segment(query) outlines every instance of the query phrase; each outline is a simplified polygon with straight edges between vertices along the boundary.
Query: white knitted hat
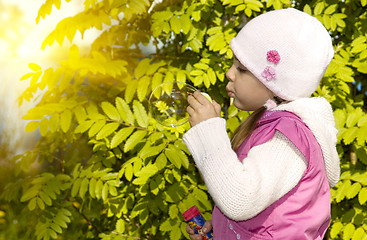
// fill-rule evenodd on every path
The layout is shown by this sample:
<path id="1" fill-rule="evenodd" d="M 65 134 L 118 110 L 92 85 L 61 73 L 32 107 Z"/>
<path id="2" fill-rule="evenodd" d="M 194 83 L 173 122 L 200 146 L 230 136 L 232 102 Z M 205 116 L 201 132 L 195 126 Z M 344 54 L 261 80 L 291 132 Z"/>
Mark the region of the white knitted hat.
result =
<path id="1" fill-rule="evenodd" d="M 246 24 L 231 42 L 231 47 L 238 60 L 268 88 L 277 96 L 285 100 L 294 100 L 299 98 L 308 97 L 316 90 L 334 54 L 331 38 L 322 24 L 315 18 L 301 11 L 291 8 L 286 9 L 274 10 L 263 14 L 253 19 Z"/>

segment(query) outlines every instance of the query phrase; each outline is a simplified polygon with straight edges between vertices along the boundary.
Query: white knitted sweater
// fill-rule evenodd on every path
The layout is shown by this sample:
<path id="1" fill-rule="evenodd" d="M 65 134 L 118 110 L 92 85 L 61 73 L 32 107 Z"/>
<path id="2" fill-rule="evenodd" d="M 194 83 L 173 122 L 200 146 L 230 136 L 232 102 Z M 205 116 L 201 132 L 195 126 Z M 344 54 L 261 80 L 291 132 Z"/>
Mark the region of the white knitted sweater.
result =
<path id="1" fill-rule="evenodd" d="M 301 179 L 307 166 L 307 161 L 297 147 L 280 132 L 276 132 L 273 138 L 265 143 L 252 148 L 242 163 L 238 160 L 236 153 L 232 150 L 229 138 L 226 131 L 226 121 L 221 118 L 213 118 L 195 125 L 182 137 L 192 155 L 214 201 L 225 215 L 234 220 L 244 220 L 252 218 L 290 191 Z M 296 100 L 290 103 L 281 105 L 272 110 L 286 110 L 294 113 L 300 117 L 311 130 L 322 148 L 329 182 L 330 186 L 334 186 L 338 181 L 340 173 L 339 158 L 335 148 L 336 142 L 336 131 L 331 105 L 323 98 L 306 98 Z"/>

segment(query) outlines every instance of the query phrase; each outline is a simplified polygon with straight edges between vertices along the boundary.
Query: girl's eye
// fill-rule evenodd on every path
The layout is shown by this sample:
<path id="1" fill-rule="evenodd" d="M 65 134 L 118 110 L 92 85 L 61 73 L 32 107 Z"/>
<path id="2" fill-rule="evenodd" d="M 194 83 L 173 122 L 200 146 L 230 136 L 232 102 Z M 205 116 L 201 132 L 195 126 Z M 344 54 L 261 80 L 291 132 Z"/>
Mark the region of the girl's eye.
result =
<path id="1" fill-rule="evenodd" d="M 245 72 L 246 70 L 239 67 L 237 67 L 237 70 L 240 72 Z"/>

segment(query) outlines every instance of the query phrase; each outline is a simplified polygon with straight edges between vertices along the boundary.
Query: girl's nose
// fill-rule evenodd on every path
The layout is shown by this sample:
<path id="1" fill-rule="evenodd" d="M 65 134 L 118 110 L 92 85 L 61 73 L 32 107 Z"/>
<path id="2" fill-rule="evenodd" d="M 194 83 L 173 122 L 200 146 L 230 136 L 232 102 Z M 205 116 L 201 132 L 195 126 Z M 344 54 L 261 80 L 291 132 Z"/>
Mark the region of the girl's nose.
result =
<path id="1" fill-rule="evenodd" d="M 234 66 L 232 65 L 230 69 L 226 72 L 226 76 L 229 81 L 233 82 L 234 80 Z"/>

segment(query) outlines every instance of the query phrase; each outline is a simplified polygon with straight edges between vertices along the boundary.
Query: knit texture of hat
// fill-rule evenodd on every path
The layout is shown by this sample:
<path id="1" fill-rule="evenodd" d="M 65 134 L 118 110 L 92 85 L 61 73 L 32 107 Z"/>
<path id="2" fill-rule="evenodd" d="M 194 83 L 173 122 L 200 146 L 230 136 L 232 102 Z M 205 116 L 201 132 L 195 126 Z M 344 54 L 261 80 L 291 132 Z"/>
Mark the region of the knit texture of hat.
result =
<path id="1" fill-rule="evenodd" d="M 316 90 L 334 54 L 331 38 L 324 26 L 315 18 L 301 11 L 291 8 L 267 12 L 253 19 L 246 24 L 231 42 L 231 47 L 237 59 L 269 89 L 276 95 L 285 100 L 294 100 L 299 98 L 308 97 Z"/>

